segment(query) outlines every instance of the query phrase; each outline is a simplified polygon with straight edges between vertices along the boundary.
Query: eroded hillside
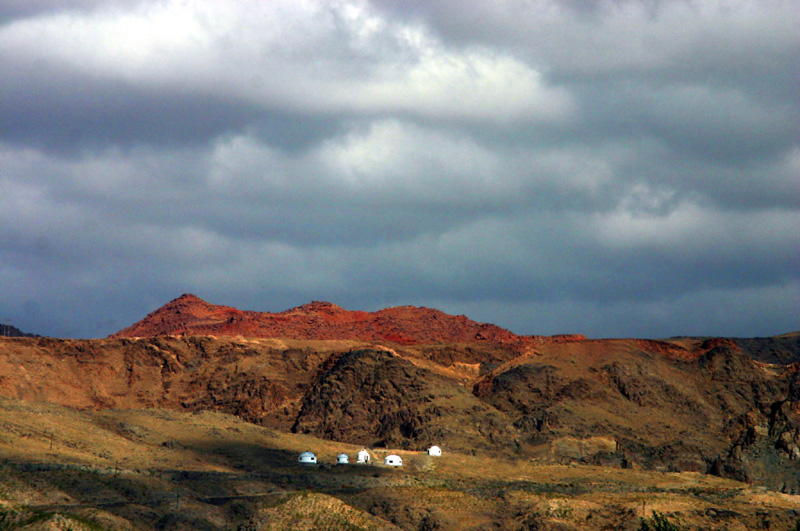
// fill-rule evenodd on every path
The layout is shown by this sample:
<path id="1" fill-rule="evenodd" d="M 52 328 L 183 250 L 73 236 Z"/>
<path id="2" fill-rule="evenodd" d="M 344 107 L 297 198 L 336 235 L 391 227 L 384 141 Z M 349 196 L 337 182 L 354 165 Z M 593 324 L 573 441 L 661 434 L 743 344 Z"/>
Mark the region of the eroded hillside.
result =
<path id="1" fill-rule="evenodd" d="M 263 426 L 357 444 L 418 450 L 435 443 L 454 451 L 492 456 L 529 457 L 545 462 L 578 462 L 669 471 L 709 472 L 792 492 L 799 490 L 800 386 L 796 365 L 769 365 L 753 360 L 728 340 L 713 340 L 683 344 L 635 340 L 540 340 L 536 347 L 520 352 L 515 345 L 485 340 L 467 343 L 397 344 L 388 342 L 324 341 L 223 337 L 165 336 L 95 340 L 59 340 L 44 338 L 4 338 L 0 352 L 0 395 L 17 399 L 91 409 L 156 407 L 178 410 L 224 412 Z"/>

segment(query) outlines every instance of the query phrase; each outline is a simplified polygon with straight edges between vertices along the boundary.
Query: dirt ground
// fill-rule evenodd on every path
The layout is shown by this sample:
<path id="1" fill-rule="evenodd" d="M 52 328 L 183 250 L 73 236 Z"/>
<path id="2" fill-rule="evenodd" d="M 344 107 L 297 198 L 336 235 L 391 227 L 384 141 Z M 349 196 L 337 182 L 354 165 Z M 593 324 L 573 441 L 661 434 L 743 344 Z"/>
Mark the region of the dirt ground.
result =
<path id="1" fill-rule="evenodd" d="M 642 517 L 651 517 L 655 510 L 693 530 L 794 529 L 800 519 L 800 497 L 695 472 L 667 473 L 567 463 L 561 464 L 457 454 L 444 449 L 444 456 L 436 458 L 421 453 L 381 448 L 370 449 L 374 465 L 334 465 L 337 454 L 344 452 L 354 461 L 358 446 L 260 427 L 219 412 L 188 413 L 159 409 L 113 410 L 81 410 L 4 398 L 0 400 L 0 529 L 53 530 L 265 530 L 269 529 L 416 530 L 528 530 L 537 529 L 570 530 L 639 529 Z M 296 464 L 298 454 L 308 449 L 317 455 L 319 466 L 309 467 Z M 387 454 L 396 452 L 405 460 L 402 469 L 391 469 L 380 465 Z"/>

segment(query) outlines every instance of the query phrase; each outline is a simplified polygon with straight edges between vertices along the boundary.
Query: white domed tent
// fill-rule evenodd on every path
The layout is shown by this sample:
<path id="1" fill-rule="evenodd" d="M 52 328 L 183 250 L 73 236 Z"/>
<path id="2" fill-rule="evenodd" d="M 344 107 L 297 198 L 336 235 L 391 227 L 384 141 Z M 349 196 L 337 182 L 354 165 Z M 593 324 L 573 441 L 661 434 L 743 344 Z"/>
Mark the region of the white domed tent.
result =
<path id="1" fill-rule="evenodd" d="M 440 456 L 442 455 L 442 451 L 440 447 L 435 445 L 431 446 L 428 450 L 428 455 L 433 456 Z"/>
<path id="2" fill-rule="evenodd" d="M 349 464 L 349 458 L 347 454 L 343 453 L 337 456 L 337 464 Z"/>
<path id="3" fill-rule="evenodd" d="M 316 464 L 317 462 L 316 456 L 310 451 L 305 452 L 301 453 L 298 459 L 298 463 L 307 465 Z"/>
<path id="4" fill-rule="evenodd" d="M 360 464 L 369 464 L 370 462 L 370 456 L 369 452 L 365 449 L 361 449 L 363 450 L 360 450 L 357 456 L 357 463 Z"/>
<path id="5" fill-rule="evenodd" d="M 402 466 L 402 460 L 400 456 L 393 454 L 387 456 L 384 460 L 384 465 L 388 466 L 397 467 Z"/>

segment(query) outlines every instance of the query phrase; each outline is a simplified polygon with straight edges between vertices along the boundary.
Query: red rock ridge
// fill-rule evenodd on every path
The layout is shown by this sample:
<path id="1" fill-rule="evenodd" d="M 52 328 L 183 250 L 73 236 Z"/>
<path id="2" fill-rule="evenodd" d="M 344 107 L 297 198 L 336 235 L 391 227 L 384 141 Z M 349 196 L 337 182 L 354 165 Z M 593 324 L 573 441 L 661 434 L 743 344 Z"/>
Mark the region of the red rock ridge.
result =
<path id="1" fill-rule="evenodd" d="M 402 344 L 445 343 L 466 343 L 478 341 L 489 341 L 522 347 L 540 344 L 550 339 L 539 336 L 521 336 L 495 325 L 475 322 L 462 315 L 455 316 L 430 308 L 407 306 L 394 307 L 372 312 L 346 310 L 332 303 L 316 301 L 278 313 L 243 311 L 231 307 L 214 305 L 190 294 L 185 294 L 148 315 L 137 323 L 114 334 L 109 337 L 148 337 L 166 335 L 198 335 L 264 337 L 276 337 L 313 340 L 346 339 L 368 341 L 385 341 Z M 585 339 L 582 335 L 553 338 L 558 341 Z"/>

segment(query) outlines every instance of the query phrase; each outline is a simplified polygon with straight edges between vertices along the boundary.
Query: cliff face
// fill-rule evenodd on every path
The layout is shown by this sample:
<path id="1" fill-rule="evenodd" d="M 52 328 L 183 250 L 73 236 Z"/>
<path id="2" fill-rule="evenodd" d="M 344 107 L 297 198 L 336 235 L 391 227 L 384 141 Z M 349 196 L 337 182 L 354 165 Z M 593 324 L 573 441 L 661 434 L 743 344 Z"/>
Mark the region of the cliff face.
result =
<path id="1" fill-rule="evenodd" d="M 478 450 L 508 450 L 510 442 L 517 440 L 518 432 L 503 413 L 483 403 L 458 382 L 422 368 L 393 352 L 371 349 L 349 351 L 323 365 L 313 386 L 303 399 L 302 405 L 292 430 L 337 440 L 348 440 L 362 445 L 416 449 L 447 441 L 448 449 L 463 451 Z"/>

